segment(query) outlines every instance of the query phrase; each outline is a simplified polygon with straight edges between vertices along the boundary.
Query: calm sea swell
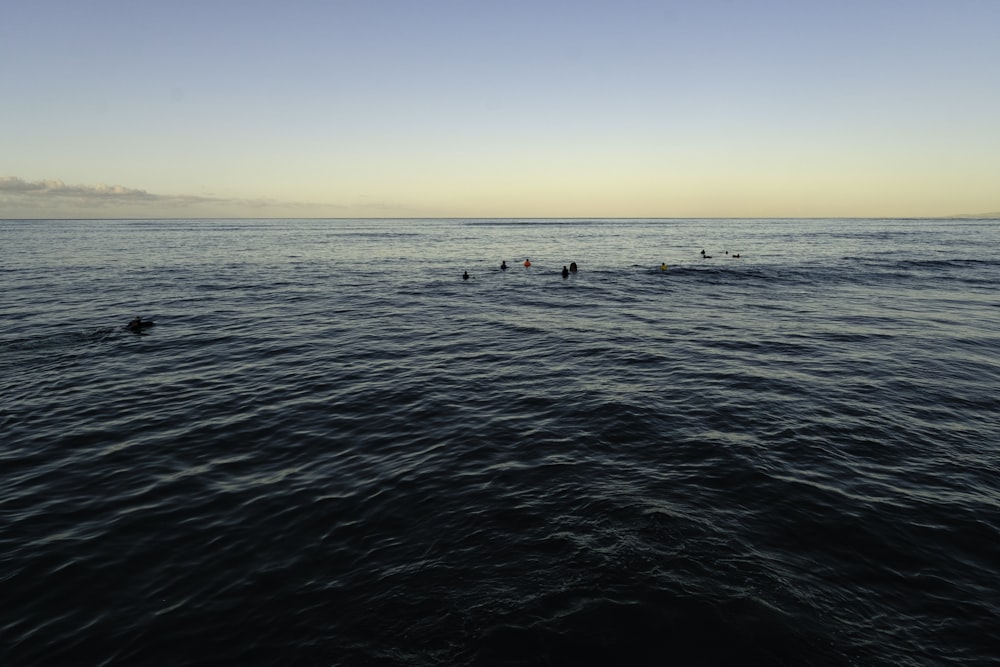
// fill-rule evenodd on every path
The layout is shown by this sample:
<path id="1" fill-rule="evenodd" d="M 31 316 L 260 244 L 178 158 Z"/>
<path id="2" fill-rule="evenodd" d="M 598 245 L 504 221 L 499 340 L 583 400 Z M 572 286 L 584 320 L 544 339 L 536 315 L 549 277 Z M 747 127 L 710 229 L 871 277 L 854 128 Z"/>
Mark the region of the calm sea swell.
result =
<path id="1" fill-rule="evenodd" d="M 683 665 L 987 665 L 1000 659 L 1000 478 L 997 391 L 1000 386 L 1000 265 L 982 250 L 997 245 L 995 221 L 600 221 L 2 221 L 0 407 L 0 659 L 4 664 Z M 146 336 L 129 335 L 118 327 L 137 313 L 158 321 Z M 580 273 L 563 280 L 558 270 L 579 261 Z"/>

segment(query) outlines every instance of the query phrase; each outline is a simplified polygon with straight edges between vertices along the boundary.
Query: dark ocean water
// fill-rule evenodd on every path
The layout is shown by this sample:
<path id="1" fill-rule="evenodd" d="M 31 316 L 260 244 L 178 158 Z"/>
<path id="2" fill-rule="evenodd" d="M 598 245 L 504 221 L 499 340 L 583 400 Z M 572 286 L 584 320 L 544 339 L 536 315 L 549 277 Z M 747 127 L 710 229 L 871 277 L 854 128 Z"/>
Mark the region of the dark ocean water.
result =
<path id="1" fill-rule="evenodd" d="M 178 220 L 0 221 L 0 665 L 875 665 L 992 665 L 1000 654 L 1000 222 L 973 220 Z M 144 336 L 120 329 L 136 314 L 157 322 Z M 575 260 L 581 269 L 564 280 L 559 270 Z"/>

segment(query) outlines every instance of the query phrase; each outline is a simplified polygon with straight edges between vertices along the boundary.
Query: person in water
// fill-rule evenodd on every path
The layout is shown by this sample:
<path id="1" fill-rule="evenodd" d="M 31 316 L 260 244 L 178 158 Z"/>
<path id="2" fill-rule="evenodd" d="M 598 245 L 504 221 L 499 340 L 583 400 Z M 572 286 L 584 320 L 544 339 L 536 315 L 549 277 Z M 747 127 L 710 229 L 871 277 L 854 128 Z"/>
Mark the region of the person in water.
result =
<path id="1" fill-rule="evenodd" d="M 562 274 L 563 278 L 567 278 L 569 275 L 569 271 L 565 264 L 562 270 Z"/>
<path id="2" fill-rule="evenodd" d="M 530 267 L 531 265 L 530 259 L 526 258 L 526 259 L 524 262 L 524 267 Z"/>
<path id="3" fill-rule="evenodd" d="M 506 264 L 505 260 L 503 260 L 501 266 L 500 265 L 501 270 L 505 271 L 509 268 L 508 267 Z"/>
<path id="4" fill-rule="evenodd" d="M 126 329 L 132 332 L 141 333 L 143 329 L 152 325 L 152 322 L 149 321 L 143 322 L 140 315 L 136 317 L 126 325 Z"/>
<path id="5" fill-rule="evenodd" d="M 576 264 L 575 262 L 571 262 L 569 266 L 569 271 L 573 273 L 576 273 L 578 269 Z"/>
<path id="6" fill-rule="evenodd" d="M 463 280 L 467 280 L 469 279 L 469 275 L 466 270 L 463 274 Z"/>
<path id="7" fill-rule="evenodd" d="M 668 268 L 666 264 L 665 263 L 661 263 L 660 268 L 661 271 L 666 271 Z"/>

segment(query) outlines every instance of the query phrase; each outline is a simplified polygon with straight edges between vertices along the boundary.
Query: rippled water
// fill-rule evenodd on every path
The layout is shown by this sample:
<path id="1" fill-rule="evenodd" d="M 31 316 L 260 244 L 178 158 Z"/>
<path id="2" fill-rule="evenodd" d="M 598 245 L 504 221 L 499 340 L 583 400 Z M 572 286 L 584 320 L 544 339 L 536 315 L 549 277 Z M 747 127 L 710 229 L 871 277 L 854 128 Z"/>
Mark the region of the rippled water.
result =
<path id="1" fill-rule="evenodd" d="M 997 221 L 871 220 L 176 220 L 0 221 L 0 663 L 88 665 L 987 665 L 1000 660 L 1000 307 Z M 136 314 L 157 322 L 144 336 L 120 329 Z M 581 270 L 565 280 L 559 271 L 574 260 Z"/>

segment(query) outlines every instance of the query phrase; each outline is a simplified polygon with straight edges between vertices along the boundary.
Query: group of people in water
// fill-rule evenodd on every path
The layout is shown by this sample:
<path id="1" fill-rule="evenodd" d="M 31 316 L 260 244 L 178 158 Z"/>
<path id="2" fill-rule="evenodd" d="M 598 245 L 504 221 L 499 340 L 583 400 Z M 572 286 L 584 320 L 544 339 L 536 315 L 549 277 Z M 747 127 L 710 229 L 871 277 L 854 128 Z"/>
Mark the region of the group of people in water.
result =
<path id="1" fill-rule="evenodd" d="M 700 253 L 703 259 L 711 259 L 712 257 L 711 255 L 707 255 L 705 250 L 703 248 Z M 742 255 L 738 254 L 729 255 L 728 249 L 725 254 L 733 258 L 740 258 Z"/>
<path id="2" fill-rule="evenodd" d="M 578 267 L 576 262 L 571 262 L 568 267 L 564 265 L 562 271 L 562 275 L 565 279 L 572 273 L 577 273 Z M 503 260 L 500 266 L 501 271 L 505 271 L 510 268 L 507 264 L 505 260 Z M 526 258 L 523 263 L 524 268 L 528 268 L 532 266 L 530 259 Z M 463 280 L 468 280 L 470 277 L 466 270 L 463 274 Z"/>
<path id="3" fill-rule="evenodd" d="M 563 278 L 567 278 L 571 273 L 575 274 L 578 270 L 577 264 L 573 261 L 568 267 L 564 265 L 562 271 Z M 708 255 L 703 248 L 700 252 L 702 259 L 711 259 L 713 255 Z M 501 271 L 506 271 L 509 267 L 504 259 L 500 266 Z M 523 263 L 523 267 L 527 268 L 532 266 L 530 259 L 526 258 Z M 741 258 L 740 253 L 730 255 L 727 249 L 724 253 L 731 258 Z M 667 271 L 668 267 L 666 263 L 661 263 L 660 268 L 661 271 Z M 467 271 L 463 273 L 463 280 L 468 280 L 470 277 Z"/>

